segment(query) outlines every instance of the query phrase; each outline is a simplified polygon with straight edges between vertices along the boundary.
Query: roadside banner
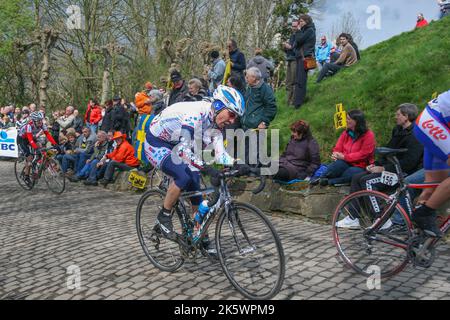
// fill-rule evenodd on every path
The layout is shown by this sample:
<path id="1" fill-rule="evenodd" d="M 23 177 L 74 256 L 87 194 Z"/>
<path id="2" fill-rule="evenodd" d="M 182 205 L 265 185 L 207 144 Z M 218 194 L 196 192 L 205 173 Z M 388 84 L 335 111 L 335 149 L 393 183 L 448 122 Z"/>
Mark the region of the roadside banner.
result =
<path id="1" fill-rule="evenodd" d="M 15 128 L 10 128 L 5 130 L 1 129 L 0 130 L 0 157 L 3 157 L 18 158 L 17 134 L 17 129 Z"/>

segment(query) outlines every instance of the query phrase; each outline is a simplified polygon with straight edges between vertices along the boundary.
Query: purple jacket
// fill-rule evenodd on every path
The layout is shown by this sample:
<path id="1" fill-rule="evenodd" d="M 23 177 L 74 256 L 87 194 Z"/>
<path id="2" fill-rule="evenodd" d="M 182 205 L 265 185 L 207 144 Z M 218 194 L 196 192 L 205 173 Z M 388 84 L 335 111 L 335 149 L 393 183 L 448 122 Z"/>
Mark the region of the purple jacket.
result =
<path id="1" fill-rule="evenodd" d="M 313 176 L 321 164 L 320 151 L 319 145 L 313 137 L 305 138 L 299 141 L 294 139 L 291 139 L 286 148 L 286 150 L 280 158 L 280 166 L 288 170 L 291 180 L 298 179 L 304 179 Z"/>

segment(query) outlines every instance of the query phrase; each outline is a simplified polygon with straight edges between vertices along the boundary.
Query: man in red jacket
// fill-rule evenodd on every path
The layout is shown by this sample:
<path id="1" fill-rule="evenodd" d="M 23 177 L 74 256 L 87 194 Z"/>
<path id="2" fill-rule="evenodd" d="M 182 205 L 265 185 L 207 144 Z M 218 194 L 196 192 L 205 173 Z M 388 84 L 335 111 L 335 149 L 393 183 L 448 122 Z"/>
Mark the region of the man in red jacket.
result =
<path id="1" fill-rule="evenodd" d="M 84 119 L 87 127 L 91 129 L 91 132 L 97 133 L 98 128 L 99 124 L 102 119 L 102 110 L 98 103 L 99 102 L 95 99 L 91 99 L 88 104 L 87 110 Z"/>
<path id="2" fill-rule="evenodd" d="M 115 132 L 113 139 L 117 144 L 115 149 L 111 153 L 106 155 L 100 162 L 99 165 L 104 165 L 108 159 L 110 160 L 106 167 L 106 171 L 103 179 L 100 180 L 99 183 L 105 186 L 113 182 L 113 178 L 114 174 L 116 168 L 122 171 L 130 171 L 139 167 L 141 162 L 135 157 L 135 151 L 131 144 L 126 140 L 127 135 L 120 132 Z"/>

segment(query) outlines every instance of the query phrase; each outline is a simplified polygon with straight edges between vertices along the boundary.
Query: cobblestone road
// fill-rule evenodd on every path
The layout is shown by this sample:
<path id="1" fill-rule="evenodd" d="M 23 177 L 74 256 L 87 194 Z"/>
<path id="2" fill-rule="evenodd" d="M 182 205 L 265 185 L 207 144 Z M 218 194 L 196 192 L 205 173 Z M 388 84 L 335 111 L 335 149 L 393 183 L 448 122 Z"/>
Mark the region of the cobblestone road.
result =
<path id="1" fill-rule="evenodd" d="M 66 193 L 58 197 L 47 191 L 42 184 L 32 193 L 23 192 L 16 182 L 13 173 L 13 163 L 0 161 L 0 299 L 220 299 L 243 299 L 228 282 L 219 265 L 206 261 L 188 263 L 177 273 L 171 274 L 158 271 L 149 262 L 142 252 L 135 231 L 135 209 L 140 196 L 124 193 L 115 193 L 99 188 L 86 188 L 81 185 L 70 184 Z M 282 291 L 276 299 L 450 299 L 450 246 L 442 245 L 438 251 L 439 256 L 433 267 L 426 271 L 416 270 L 410 267 L 394 278 L 382 283 L 381 290 L 367 290 L 366 279 L 345 268 L 336 258 L 329 227 L 288 217 L 271 217 L 283 241 L 287 261 L 286 278 Z M 67 288 L 67 268 L 72 265 L 78 265 L 81 271 L 81 289 L 72 291 Z"/>

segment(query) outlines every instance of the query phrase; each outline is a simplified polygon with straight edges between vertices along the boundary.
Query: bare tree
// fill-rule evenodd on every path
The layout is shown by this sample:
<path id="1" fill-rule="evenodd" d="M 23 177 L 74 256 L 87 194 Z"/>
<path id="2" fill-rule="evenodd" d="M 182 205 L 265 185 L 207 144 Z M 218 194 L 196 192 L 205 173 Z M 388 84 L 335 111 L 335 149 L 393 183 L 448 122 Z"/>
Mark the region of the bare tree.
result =
<path id="1" fill-rule="evenodd" d="M 360 29 L 360 25 L 359 20 L 357 20 L 351 12 L 346 12 L 348 13 L 343 14 L 339 20 L 333 24 L 331 34 L 331 40 L 335 40 L 342 33 L 346 33 L 350 34 L 353 38 L 354 42 L 358 45 L 360 45 L 363 39 Z"/>

